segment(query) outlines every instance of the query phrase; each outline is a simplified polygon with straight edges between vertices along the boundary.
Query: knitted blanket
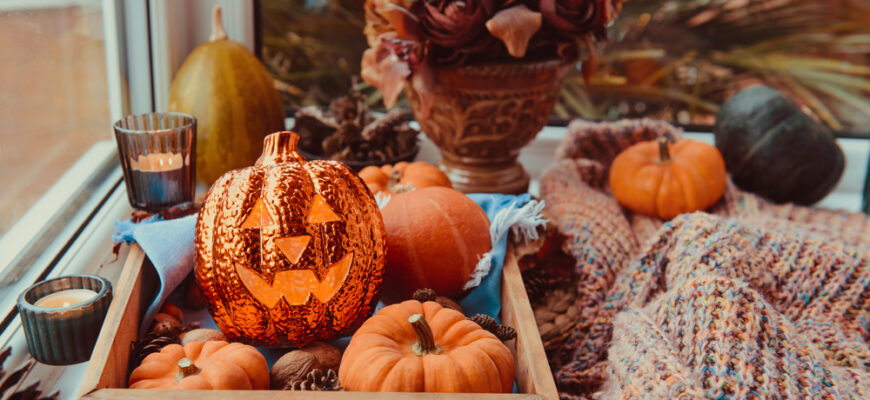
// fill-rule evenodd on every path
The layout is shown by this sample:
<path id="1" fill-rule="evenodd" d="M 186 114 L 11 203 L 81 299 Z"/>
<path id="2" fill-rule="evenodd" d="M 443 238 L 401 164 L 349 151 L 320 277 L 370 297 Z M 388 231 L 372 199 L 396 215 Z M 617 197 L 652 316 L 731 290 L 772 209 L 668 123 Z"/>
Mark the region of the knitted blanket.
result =
<path id="1" fill-rule="evenodd" d="M 722 200 L 707 213 L 684 214 L 667 223 L 624 211 L 611 196 L 606 186 L 608 167 L 617 153 L 635 143 L 663 136 L 679 139 L 681 132 L 668 124 L 650 119 L 598 124 L 575 121 L 558 152 L 556 163 L 545 172 L 541 182 L 541 197 L 547 203 L 547 215 L 569 239 L 567 249 L 576 258 L 577 295 L 583 299 L 580 322 L 557 354 L 550 354 L 557 383 L 564 398 L 706 398 L 711 399 L 750 398 L 870 398 L 870 350 L 868 346 L 870 307 L 870 222 L 866 215 L 774 204 L 730 186 Z"/>

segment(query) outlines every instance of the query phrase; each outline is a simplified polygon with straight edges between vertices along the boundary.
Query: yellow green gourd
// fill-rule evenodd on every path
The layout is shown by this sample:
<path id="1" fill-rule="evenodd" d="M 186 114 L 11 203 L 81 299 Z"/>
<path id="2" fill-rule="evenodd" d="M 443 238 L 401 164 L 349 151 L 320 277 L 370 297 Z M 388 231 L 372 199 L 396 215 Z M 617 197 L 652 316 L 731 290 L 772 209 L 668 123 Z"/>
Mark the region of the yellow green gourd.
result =
<path id="1" fill-rule="evenodd" d="M 171 86 L 168 110 L 190 114 L 197 118 L 197 153 L 196 172 L 198 181 L 210 184 L 228 171 L 252 165 L 260 154 L 264 137 L 271 133 L 284 130 L 284 111 L 279 95 L 273 84 L 273 79 L 257 58 L 243 45 L 229 39 L 222 25 L 220 7 L 214 7 L 212 34 L 208 42 L 201 44 L 192 51 L 177 73 Z"/>

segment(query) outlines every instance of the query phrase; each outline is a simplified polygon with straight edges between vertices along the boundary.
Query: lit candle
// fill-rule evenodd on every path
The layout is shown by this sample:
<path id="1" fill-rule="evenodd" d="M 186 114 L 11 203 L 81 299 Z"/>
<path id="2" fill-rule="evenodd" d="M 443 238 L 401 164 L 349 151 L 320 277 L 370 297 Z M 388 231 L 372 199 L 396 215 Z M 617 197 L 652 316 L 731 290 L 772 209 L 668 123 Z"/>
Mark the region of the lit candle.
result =
<path id="1" fill-rule="evenodd" d="M 38 300 L 34 305 L 38 307 L 47 308 L 54 308 L 67 307 L 83 303 L 92 299 L 98 295 L 98 293 L 92 290 L 86 289 L 67 289 L 46 295 Z"/>
<path id="2" fill-rule="evenodd" d="M 145 155 L 140 154 L 137 158 L 131 159 L 131 168 L 142 171 L 159 172 L 169 171 L 182 168 L 184 164 L 182 156 L 180 153 L 153 153 Z"/>
<path id="3" fill-rule="evenodd" d="M 42 363 L 53 365 L 67 365 L 89 360 L 112 299 L 112 289 L 111 282 L 104 278 L 90 275 L 71 275 L 59 277 L 36 283 L 28 288 L 18 297 L 17 306 L 28 349 L 33 358 Z"/>

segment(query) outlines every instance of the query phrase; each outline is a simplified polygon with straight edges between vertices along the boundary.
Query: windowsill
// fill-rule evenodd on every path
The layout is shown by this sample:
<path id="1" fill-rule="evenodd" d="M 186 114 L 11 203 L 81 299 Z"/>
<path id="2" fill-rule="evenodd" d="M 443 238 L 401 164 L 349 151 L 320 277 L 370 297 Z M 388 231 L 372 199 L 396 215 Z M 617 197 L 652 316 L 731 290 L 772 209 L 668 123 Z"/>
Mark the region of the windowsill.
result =
<path id="1" fill-rule="evenodd" d="M 111 235 L 115 221 L 129 217 L 132 210 L 128 203 L 124 185 L 116 183 L 121 170 L 116 166 L 105 180 L 116 180 L 114 185 L 85 224 L 79 230 L 73 241 L 67 245 L 55 261 L 53 269 L 48 273 L 47 278 L 71 274 L 95 274 L 109 278 L 113 282 L 117 282 L 128 250 L 124 245 L 118 259 L 113 262 Z M 838 139 L 846 154 L 847 168 L 841 181 L 836 190 L 818 205 L 824 207 L 858 211 L 861 204 L 863 185 L 870 148 L 870 141 L 859 139 Z M 77 392 L 86 367 L 86 362 L 66 367 L 50 366 L 36 363 L 24 381 L 25 385 L 40 379 L 42 393 L 50 393 L 60 389 L 61 398 L 73 398 Z M 523 151 L 520 158 L 533 180 L 529 191 L 536 194 L 541 173 L 553 160 L 556 148 L 561 141 L 565 131 L 563 127 L 547 127 Z M 63 186 L 81 188 L 85 185 L 82 176 L 95 175 L 98 166 L 115 156 L 113 142 L 99 144 L 102 150 L 88 153 L 77 165 L 81 166 L 67 173 L 56 186 Z M 19 319 L 16 317 L 0 335 L 0 347 L 12 346 L 14 351 L 7 362 L 7 366 L 19 365 L 29 359 Z M 418 159 L 434 163 L 440 160 L 437 147 L 423 135 Z M 712 143 L 712 135 L 708 133 L 686 133 L 687 137 Z M 7 296 L 7 301 L 15 301 L 16 296 Z M 54 207 L 64 207 L 66 203 L 61 202 Z M 55 216 L 60 210 L 49 210 Z"/>

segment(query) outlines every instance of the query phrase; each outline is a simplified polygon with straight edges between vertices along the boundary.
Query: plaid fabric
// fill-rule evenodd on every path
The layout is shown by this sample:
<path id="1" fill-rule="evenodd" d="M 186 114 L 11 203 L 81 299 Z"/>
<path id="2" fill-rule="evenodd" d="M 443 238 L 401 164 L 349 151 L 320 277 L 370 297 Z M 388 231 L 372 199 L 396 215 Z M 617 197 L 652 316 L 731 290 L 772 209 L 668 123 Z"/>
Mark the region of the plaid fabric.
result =
<path id="1" fill-rule="evenodd" d="M 607 171 L 615 155 L 632 144 L 662 136 L 679 139 L 682 132 L 665 123 L 646 119 L 605 123 L 573 122 L 555 163 L 543 175 L 540 195 L 547 204 L 547 215 L 570 239 L 566 248 L 576 259 L 577 295 L 583 299 L 582 320 L 561 350 L 551 356 L 556 380 L 564 398 L 637 398 L 870 398 L 870 353 L 868 349 L 870 298 L 870 259 L 870 223 L 866 215 L 788 205 L 776 205 L 730 186 L 722 200 L 707 213 L 686 214 L 667 222 L 624 212 L 607 191 Z"/>

